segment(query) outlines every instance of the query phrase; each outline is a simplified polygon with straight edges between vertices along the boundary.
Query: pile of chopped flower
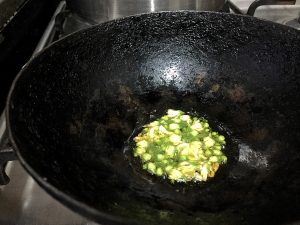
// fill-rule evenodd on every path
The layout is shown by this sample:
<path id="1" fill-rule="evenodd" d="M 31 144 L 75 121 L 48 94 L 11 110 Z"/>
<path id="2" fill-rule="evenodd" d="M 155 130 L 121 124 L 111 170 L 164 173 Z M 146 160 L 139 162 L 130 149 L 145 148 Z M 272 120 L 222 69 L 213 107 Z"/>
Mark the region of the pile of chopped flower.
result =
<path id="1" fill-rule="evenodd" d="M 208 177 L 214 177 L 219 165 L 227 162 L 227 158 L 222 151 L 225 145 L 225 137 L 217 133 L 212 131 L 206 119 L 194 117 L 190 116 L 179 110 L 175 110 L 169 109 L 166 115 L 144 126 L 143 130 L 134 139 L 136 145 L 134 149 L 134 156 L 138 157 L 142 160 L 143 168 L 152 174 L 159 176 L 163 176 L 169 179 L 173 182 L 202 181 L 206 181 Z"/>

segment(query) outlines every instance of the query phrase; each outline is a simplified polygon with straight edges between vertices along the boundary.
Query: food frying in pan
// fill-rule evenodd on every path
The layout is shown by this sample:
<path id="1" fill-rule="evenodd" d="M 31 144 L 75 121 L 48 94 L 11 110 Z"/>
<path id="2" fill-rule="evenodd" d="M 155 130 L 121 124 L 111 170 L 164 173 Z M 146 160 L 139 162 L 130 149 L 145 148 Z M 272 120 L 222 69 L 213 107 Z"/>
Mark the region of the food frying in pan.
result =
<path id="1" fill-rule="evenodd" d="M 220 165 L 227 162 L 227 158 L 222 151 L 226 145 L 225 137 L 212 130 L 209 125 L 207 120 L 204 118 L 193 117 L 179 110 L 169 109 L 166 115 L 144 126 L 142 131 L 134 138 L 135 143 L 134 156 L 140 158 L 143 165 L 143 169 L 154 175 L 168 178 L 171 182 L 206 181 L 210 177 L 214 177 Z"/>

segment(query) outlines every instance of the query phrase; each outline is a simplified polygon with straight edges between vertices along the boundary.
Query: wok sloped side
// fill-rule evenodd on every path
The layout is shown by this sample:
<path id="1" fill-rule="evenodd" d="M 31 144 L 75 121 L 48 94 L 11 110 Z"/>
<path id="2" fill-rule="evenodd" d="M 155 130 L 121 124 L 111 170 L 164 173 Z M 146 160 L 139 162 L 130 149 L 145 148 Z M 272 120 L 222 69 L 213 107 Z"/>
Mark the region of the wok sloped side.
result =
<path id="1" fill-rule="evenodd" d="M 22 70 L 11 91 L 7 108 L 8 124 L 12 141 L 22 164 L 47 191 L 73 209 L 100 222 L 115 223 L 172 224 L 283 224 L 299 219 L 300 204 L 299 131 L 299 114 L 300 36 L 298 31 L 286 27 L 248 17 L 217 13 L 199 12 L 165 12 L 130 17 L 102 24 L 74 34 L 52 45 L 36 57 Z M 227 137 L 226 153 L 229 157 L 229 163 L 220 169 L 216 177 L 205 183 L 187 184 L 173 184 L 145 173 L 141 169 L 139 163 L 133 159 L 127 141 L 136 128 L 163 114 L 169 108 L 180 109 L 190 113 L 207 117 L 212 126 Z"/>

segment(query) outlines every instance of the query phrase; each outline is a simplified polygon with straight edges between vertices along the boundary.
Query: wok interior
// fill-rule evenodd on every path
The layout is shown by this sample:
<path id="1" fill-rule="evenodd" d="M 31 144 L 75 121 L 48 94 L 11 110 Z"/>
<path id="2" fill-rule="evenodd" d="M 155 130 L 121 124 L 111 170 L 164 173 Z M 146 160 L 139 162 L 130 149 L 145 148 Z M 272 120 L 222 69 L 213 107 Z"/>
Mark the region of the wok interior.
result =
<path id="1" fill-rule="evenodd" d="M 104 24 L 73 35 L 47 49 L 25 68 L 12 93 L 9 106 L 9 120 L 13 138 L 23 159 L 42 177 L 61 191 L 105 213 L 147 223 L 178 224 L 255 224 L 288 222 L 299 218 L 300 203 L 299 190 L 300 183 L 299 152 L 299 121 L 298 117 L 299 103 L 299 58 L 299 35 L 290 29 L 287 37 L 288 28 L 270 29 L 260 21 L 225 14 L 180 12 L 144 15 Z M 227 142 L 226 154 L 230 161 L 218 171 L 216 177 L 205 183 L 185 184 L 172 184 L 165 180 L 150 175 L 142 171 L 139 163 L 132 158 L 127 140 L 137 128 L 163 114 L 169 108 L 178 109 L 208 118 L 213 127 L 226 136 Z M 279 42 L 274 46 L 275 38 Z"/>

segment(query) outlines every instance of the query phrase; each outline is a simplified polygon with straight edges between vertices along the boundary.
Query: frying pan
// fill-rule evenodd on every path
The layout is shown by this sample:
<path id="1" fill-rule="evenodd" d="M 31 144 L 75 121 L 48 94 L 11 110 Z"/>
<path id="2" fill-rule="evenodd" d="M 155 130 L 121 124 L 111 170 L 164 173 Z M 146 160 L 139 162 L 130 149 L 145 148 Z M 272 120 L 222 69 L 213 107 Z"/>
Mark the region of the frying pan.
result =
<path id="1" fill-rule="evenodd" d="M 294 29 L 250 17 L 218 13 L 181 11 L 138 15 L 109 22 L 75 33 L 53 44 L 31 60 L 22 70 L 11 89 L 7 105 L 7 119 L 11 142 L 21 163 L 37 182 L 50 194 L 73 210 L 102 224 L 240 224 L 287 224 L 300 220 L 300 144 L 299 98 L 300 76 L 300 33 Z M 206 182 L 194 183 L 171 183 L 167 180 L 153 176 L 142 170 L 140 164 L 132 155 L 131 138 L 140 127 L 165 113 L 169 108 L 182 110 L 193 115 L 206 117 L 213 128 L 225 136 L 227 141 L 225 153 L 228 157 L 228 163 L 220 168 L 215 177 Z"/>

